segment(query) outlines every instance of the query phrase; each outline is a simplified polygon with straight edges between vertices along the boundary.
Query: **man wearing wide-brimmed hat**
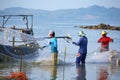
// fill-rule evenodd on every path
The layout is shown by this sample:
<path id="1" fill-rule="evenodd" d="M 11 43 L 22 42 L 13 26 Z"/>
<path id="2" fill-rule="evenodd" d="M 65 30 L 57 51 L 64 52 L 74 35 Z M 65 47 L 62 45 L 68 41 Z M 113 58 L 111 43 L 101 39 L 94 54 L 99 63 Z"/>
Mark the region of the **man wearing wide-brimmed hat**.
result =
<path id="1" fill-rule="evenodd" d="M 113 42 L 113 39 L 107 36 L 105 36 L 109 33 L 105 31 L 102 31 L 101 33 L 102 37 L 98 40 L 98 43 L 101 43 L 101 47 L 100 51 L 102 52 L 103 51 L 108 51 L 109 49 L 109 42 Z"/>
<path id="2" fill-rule="evenodd" d="M 76 64 L 85 64 L 85 61 L 87 53 L 87 48 L 88 40 L 86 36 L 85 37 L 86 34 L 82 31 L 81 30 L 78 34 L 79 38 L 80 37 L 78 42 L 74 42 L 72 43 L 78 46 L 79 46 L 78 54 L 77 55 L 76 60 Z"/>

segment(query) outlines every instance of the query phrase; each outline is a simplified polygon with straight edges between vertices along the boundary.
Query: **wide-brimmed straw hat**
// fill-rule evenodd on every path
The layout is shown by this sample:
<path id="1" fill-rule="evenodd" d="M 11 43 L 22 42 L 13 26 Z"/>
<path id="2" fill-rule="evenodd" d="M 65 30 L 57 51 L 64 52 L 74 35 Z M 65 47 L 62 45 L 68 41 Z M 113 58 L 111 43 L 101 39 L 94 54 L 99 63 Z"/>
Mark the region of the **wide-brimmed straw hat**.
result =
<path id="1" fill-rule="evenodd" d="M 77 33 L 79 34 L 77 35 L 81 36 L 85 36 L 86 34 L 82 31 L 81 31 Z"/>
<path id="2" fill-rule="evenodd" d="M 102 35 L 108 34 L 108 32 L 104 31 L 102 31 L 101 34 Z"/>

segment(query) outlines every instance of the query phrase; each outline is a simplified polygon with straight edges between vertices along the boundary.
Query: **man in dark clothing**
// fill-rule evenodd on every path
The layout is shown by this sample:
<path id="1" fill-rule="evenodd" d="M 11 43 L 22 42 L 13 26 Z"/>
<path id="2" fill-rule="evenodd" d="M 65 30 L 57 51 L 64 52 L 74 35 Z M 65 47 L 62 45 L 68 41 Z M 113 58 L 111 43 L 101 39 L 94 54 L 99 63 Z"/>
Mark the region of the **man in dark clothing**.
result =
<path id="1" fill-rule="evenodd" d="M 78 46 L 79 46 L 78 54 L 77 55 L 76 59 L 76 63 L 80 63 L 85 64 L 85 61 L 87 53 L 87 47 L 88 41 L 87 37 L 86 37 L 84 32 L 82 31 L 81 31 L 77 34 L 81 37 L 80 38 L 78 42 L 74 42 L 72 43 Z"/>

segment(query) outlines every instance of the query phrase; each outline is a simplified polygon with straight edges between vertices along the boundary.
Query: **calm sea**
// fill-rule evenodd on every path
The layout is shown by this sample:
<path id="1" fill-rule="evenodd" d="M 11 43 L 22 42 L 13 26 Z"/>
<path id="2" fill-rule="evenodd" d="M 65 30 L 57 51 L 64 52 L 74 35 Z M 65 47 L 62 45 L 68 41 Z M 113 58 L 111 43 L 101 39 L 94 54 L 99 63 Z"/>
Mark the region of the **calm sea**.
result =
<path id="1" fill-rule="evenodd" d="M 61 59 L 63 62 L 64 56 L 64 49 L 66 46 L 66 52 L 65 65 L 60 65 L 56 67 L 57 66 L 35 65 L 29 65 L 27 68 L 25 67 L 22 68 L 26 71 L 29 78 L 29 80 L 104 80 L 99 78 L 104 77 L 105 80 L 119 80 L 120 68 L 120 67 L 113 64 L 98 63 L 96 64 L 90 63 L 86 63 L 86 65 L 85 66 L 81 66 L 77 67 L 76 66 L 74 62 L 75 62 L 76 54 L 78 50 L 78 47 L 74 45 L 70 42 L 75 41 L 77 42 L 79 38 L 77 33 L 81 30 L 85 32 L 87 37 L 88 37 L 88 54 L 90 54 L 94 53 L 94 52 L 99 50 L 100 44 L 96 42 L 101 36 L 100 34 L 102 30 L 92 30 L 79 28 L 74 27 L 77 25 L 71 24 L 44 24 L 40 25 L 34 26 L 34 36 L 37 38 L 47 37 L 50 30 L 56 31 L 55 32 L 57 37 L 58 36 L 65 36 L 68 34 L 72 37 L 72 41 L 69 41 L 69 44 L 66 40 L 62 39 L 58 39 L 58 48 Z M 120 39 L 119 34 L 120 36 L 120 31 L 108 30 L 107 31 L 109 36 L 114 39 L 114 42 L 112 43 L 110 43 L 110 50 L 115 50 L 120 51 Z M 46 57 L 44 58 L 50 57 L 50 48 L 45 48 L 43 51 L 39 50 L 40 58 Z M 49 41 L 50 40 L 44 40 L 38 41 L 41 46 L 47 45 Z M 61 63 L 64 64 L 64 62 Z M 104 75 L 104 76 L 102 75 L 103 73 Z"/>

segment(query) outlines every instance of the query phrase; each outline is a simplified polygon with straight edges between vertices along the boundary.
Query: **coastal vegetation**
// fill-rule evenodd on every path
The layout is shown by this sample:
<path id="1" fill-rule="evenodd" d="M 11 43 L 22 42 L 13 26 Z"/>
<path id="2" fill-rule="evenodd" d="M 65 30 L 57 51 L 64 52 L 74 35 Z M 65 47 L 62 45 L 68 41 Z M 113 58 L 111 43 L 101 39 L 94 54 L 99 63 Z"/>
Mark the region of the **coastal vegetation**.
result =
<path id="1" fill-rule="evenodd" d="M 108 24 L 101 23 L 97 25 L 82 26 L 74 26 L 77 27 L 88 29 L 92 29 L 97 30 L 98 29 L 111 30 L 116 30 L 120 31 L 120 27 L 116 26 L 112 26 Z"/>

